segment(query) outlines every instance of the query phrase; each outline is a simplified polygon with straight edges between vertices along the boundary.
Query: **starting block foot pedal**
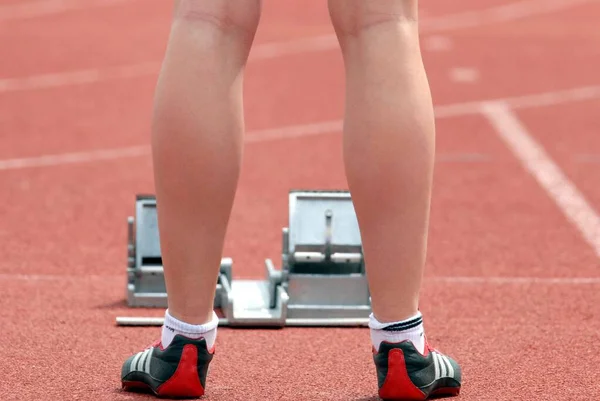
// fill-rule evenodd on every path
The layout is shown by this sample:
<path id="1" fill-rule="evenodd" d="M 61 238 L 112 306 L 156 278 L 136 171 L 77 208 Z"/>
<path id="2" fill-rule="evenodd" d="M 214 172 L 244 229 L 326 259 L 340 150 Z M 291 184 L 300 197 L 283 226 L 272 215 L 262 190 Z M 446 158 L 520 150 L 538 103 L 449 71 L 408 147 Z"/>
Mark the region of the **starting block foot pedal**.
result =
<path id="1" fill-rule="evenodd" d="M 289 195 L 289 225 L 282 231 L 282 255 L 281 268 L 277 269 L 270 259 L 265 260 L 266 278 L 262 280 L 234 280 L 232 275 L 233 261 L 228 258 L 223 258 L 216 287 L 214 306 L 221 316 L 220 325 L 250 327 L 320 326 L 367 326 L 371 311 L 370 298 L 365 272 L 360 233 L 349 191 L 291 191 Z M 136 200 L 136 218 L 130 217 L 128 223 L 129 228 L 127 301 L 130 307 L 168 307 L 159 242 L 155 197 L 151 196 L 138 196 Z M 163 318 L 117 317 L 117 324 L 123 326 L 162 325 Z"/>

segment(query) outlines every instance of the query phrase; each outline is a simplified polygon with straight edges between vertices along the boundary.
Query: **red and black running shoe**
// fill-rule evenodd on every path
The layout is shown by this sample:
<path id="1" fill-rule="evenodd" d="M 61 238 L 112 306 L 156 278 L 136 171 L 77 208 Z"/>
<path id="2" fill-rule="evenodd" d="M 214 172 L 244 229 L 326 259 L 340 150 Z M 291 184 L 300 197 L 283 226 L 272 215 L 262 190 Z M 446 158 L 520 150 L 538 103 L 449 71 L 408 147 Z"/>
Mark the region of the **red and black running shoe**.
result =
<path id="1" fill-rule="evenodd" d="M 144 350 L 132 356 L 123 364 L 121 377 L 122 385 L 125 390 L 149 390 L 159 397 L 170 398 L 196 398 L 204 395 L 206 378 L 209 364 L 213 357 L 214 349 L 208 350 L 204 339 L 190 339 L 177 334 L 170 345 L 164 350 L 159 340 Z"/>
<path id="2" fill-rule="evenodd" d="M 380 345 L 379 352 L 374 351 L 373 355 L 378 377 L 379 395 L 383 400 L 422 401 L 426 400 L 431 396 L 450 396 L 459 394 L 461 386 L 461 370 L 459 365 L 452 359 L 432 348 L 426 342 L 424 355 L 420 353 L 409 340 L 398 343 L 390 343 L 384 342 Z"/>

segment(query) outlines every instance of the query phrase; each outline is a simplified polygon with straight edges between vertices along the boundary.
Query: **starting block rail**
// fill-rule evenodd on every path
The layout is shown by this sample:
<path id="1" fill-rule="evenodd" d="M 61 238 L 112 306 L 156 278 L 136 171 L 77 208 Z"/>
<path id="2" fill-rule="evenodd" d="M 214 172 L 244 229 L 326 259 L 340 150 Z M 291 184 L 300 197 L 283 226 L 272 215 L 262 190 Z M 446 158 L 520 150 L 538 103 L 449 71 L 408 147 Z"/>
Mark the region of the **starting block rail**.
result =
<path id="1" fill-rule="evenodd" d="M 282 249 L 281 268 L 277 269 L 271 259 L 265 259 L 265 278 L 261 280 L 238 280 L 233 278 L 233 260 L 223 257 L 216 286 L 214 307 L 221 316 L 220 325 L 252 327 L 318 326 L 367 326 L 371 311 L 370 296 L 365 273 L 360 233 L 349 191 L 290 191 L 289 196 L 289 225 L 282 230 Z M 127 303 L 131 308 L 142 307 L 167 308 L 167 301 L 159 239 L 155 196 L 138 195 L 136 199 L 136 216 L 128 219 Z M 162 325 L 162 318 L 140 317 L 117 317 L 116 324 L 122 326 L 151 326 Z"/>
<path id="2" fill-rule="evenodd" d="M 331 319 L 324 321 L 321 319 L 287 319 L 285 325 L 288 327 L 367 327 L 369 319 L 367 318 L 358 318 L 356 319 Z M 118 326 L 141 326 L 145 327 L 150 326 L 162 326 L 164 322 L 164 318 L 160 317 L 117 317 L 116 321 Z M 219 318 L 219 326 L 224 327 L 232 327 L 227 318 Z M 252 327 L 263 327 L 259 325 L 252 325 Z M 269 327 L 273 325 L 268 325 L 264 327 Z"/>

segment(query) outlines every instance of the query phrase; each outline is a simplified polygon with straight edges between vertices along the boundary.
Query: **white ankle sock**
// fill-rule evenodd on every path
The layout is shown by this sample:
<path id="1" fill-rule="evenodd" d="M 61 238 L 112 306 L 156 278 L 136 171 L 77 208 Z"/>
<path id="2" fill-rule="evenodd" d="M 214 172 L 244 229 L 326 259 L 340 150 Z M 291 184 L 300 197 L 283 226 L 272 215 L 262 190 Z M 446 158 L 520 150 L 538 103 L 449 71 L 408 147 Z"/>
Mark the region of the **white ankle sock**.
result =
<path id="1" fill-rule="evenodd" d="M 422 314 L 419 311 L 415 316 L 402 321 L 387 323 L 382 323 L 377 320 L 373 314 L 371 314 L 369 324 L 372 343 L 375 349 L 379 351 L 380 344 L 383 342 L 398 343 L 406 340 L 410 340 L 419 352 L 423 353 L 425 346 L 425 338 Z"/>
<path id="2" fill-rule="evenodd" d="M 202 325 L 194 325 L 183 322 L 170 315 L 168 309 L 165 313 L 164 325 L 162 327 L 162 334 L 161 339 L 162 347 L 165 348 L 169 346 L 176 334 L 180 334 L 188 338 L 195 339 L 204 338 L 207 344 L 207 348 L 210 350 L 214 345 L 216 338 L 219 319 L 217 315 L 213 312 L 212 320 Z"/>

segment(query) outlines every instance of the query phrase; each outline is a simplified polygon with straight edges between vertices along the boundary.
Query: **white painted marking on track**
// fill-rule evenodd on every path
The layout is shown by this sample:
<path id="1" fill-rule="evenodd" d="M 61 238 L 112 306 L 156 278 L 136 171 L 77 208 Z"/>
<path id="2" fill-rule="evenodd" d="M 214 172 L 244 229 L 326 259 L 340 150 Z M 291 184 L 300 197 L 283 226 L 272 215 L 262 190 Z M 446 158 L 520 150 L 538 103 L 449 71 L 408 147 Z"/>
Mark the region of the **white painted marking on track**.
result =
<path id="1" fill-rule="evenodd" d="M 489 120 L 505 143 L 512 152 L 521 162 L 524 168 L 531 174 L 554 201 L 570 222 L 578 229 L 585 240 L 592 248 L 600 259 L 600 216 L 590 205 L 583 195 L 545 151 L 542 145 L 533 138 L 507 102 L 488 102 L 481 105 L 481 111 Z"/>
<path id="2" fill-rule="evenodd" d="M 160 63 L 152 62 L 118 66 L 102 69 L 91 69 L 77 70 L 64 73 L 46 74 L 35 75 L 18 79 L 0 79 L 0 92 L 13 92 L 31 90 L 36 90 L 75 85 L 90 84 L 106 81 L 133 78 L 152 75 L 157 75 L 160 68 Z"/>
<path id="3" fill-rule="evenodd" d="M 96 275 L 92 274 L 88 275 L 58 274 L 44 274 L 4 273 L 0 273 L 0 280 L 9 281 L 28 281 L 32 282 L 55 281 L 65 281 L 63 282 L 71 281 L 115 281 L 119 280 L 122 281 L 123 277 L 114 275 Z"/>
<path id="4" fill-rule="evenodd" d="M 458 83 L 476 83 L 480 78 L 480 73 L 477 69 L 468 67 L 455 67 L 450 70 L 449 75 L 451 81 Z"/>
<path id="5" fill-rule="evenodd" d="M 0 170 L 12 170 L 36 167 L 55 166 L 60 165 L 89 162 L 93 161 L 110 160 L 144 156 L 149 155 L 149 148 L 146 144 L 142 146 L 136 146 L 94 151 L 68 153 L 52 155 L 47 155 L 35 157 L 0 160 Z"/>
<path id="6" fill-rule="evenodd" d="M 53 14 L 62 13 L 66 11 L 112 6 L 113 5 L 126 2 L 131 0 L 38 0 L 27 2 L 23 1 L 20 3 L 0 6 L 0 21 L 14 20 L 38 17 Z"/>
<path id="7" fill-rule="evenodd" d="M 539 14 L 548 13 L 599 0 L 524 0 L 518 3 L 493 7 L 483 10 L 469 11 L 431 18 L 424 18 L 419 22 L 421 34 L 436 33 L 524 18 Z M 122 79 L 145 76 L 154 76 L 158 74 L 160 62 L 154 61 L 101 69 L 87 69 L 37 75 L 28 77 L 5 78 L 0 80 L 0 92 L 32 90 L 73 85 L 89 84 L 118 79 Z M 274 58 L 289 55 L 332 50 L 338 48 L 337 37 L 333 34 L 329 34 L 291 41 L 267 43 L 253 46 L 250 56 L 250 60 L 257 60 Z M 79 0 L 70 4 L 76 4 L 80 6 L 99 3 L 103 4 L 109 0 L 90 0 L 84 2 Z M 39 0 L 40 4 L 54 4 L 54 8 L 46 6 L 56 11 L 61 0 Z M 4 14 L 0 7 L 0 20 L 8 18 L 9 12 L 6 8 Z M 110 0 L 112 3 L 126 0 Z M 119 73 L 122 69 L 131 73 Z"/>
<path id="8" fill-rule="evenodd" d="M 452 50 L 454 46 L 453 41 L 449 37 L 441 35 L 434 35 L 425 37 L 421 41 L 423 50 L 431 52 L 444 52 Z"/>
<path id="9" fill-rule="evenodd" d="M 89 163 L 98 161 L 119 160 L 129 158 L 146 157 L 151 155 L 151 148 L 147 145 L 136 146 L 101 150 L 86 152 L 67 153 L 27 158 L 0 160 L 0 170 L 18 170 L 30 168 L 58 166 L 70 164 Z M 480 153 L 439 153 L 436 157 L 436 162 L 441 163 L 478 163 L 490 161 L 490 156 Z M 304 137 L 314 135 L 319 135 L 336 132 L 327 130 L 319 132 L 317 131 L 309 132 L 305 135 L 300 135 L 300 131 L 298 128 L 298 135 L 285 135 L 287 128 L 282 128 L 279 135 L 275 135 L 275 130 L 269 130 L 269 136 L 261 137 L 260 134 L 249 136 L 246 142 L 253 143 L 264 142 L 268 141 Z"/>
<path id="10" fill-rule="evenodd" d="M 276 42 L 257 45 L 252 49 L 248 61 L 269 59 L 281 57 L 287 55 L 299 54 L 323 51 L 327 51 L 339 48 L 337 37 L 334 35 L 324 35 L 320 36 L 317 36 L 299 39 L 287 42 Z"/>
<path id="11" fill-rule="evenodd" d="M 483 26 L 495 23 L 507 22 L 537 15 L 550 13 L 583 4 L 596 2 L 597 0 L 524 0 L 514 3 L 506 4 L 482 10 L 476 10 L 425 19 L 420 22 L 421 31 L 427 33 L 439 32 Z"/>
<path id="12" fill-rule="evenodd" d="M 441 106 L 437 106 L 435 109 L 436 118 L 442 118 L 478 114 L 483 103 L 494 102 L 502 102 L 507 104 L 513 109 L 522 109 L 546 107 L 581 101 L 594 100 L 600 98 L 600 85 L 587 86 L 548 92 L 518 96 L 459 103 Z"/>
<path id="13" fill-rule="evenodd" d="M 600 85 L 591 85 L 593 86 L 588 86 L 573 88 L 565 90 L 546 92 L 538 94 L 499 99 L 495 100 L 507 103 L 512 109 L 521 109 L 554 106 L 577 101 L 592 100 L 600 98 Z"/>
<path id="14" fill-rule="evenodd" d="M 470 284 L 503 285 L 507 284 L 522 285 L 540 284 L 541 285 L 596 285 L 600 284 L 600 277 L 502 277 L 466 276 L 441 276 L 437 277 L 425 277 L 424 282 L 439 282 L 447 284 Z"/>
<path id="15" fill-rule="evenodd" d="M 575 162 L 580 163 L 600 163 L 600 154 L 579 154 L 581 155 L 576 155 L 574 158 Z"/>
<path id="16" fill-rule="evenodd" d="M 493 99 L 484 101 L 468 102 L 439 106 L 435 106 L 435 114 L 437 119 L 472 115 L 480 113 L 482 104 L 492 102 L 501 102 L 509 105 L 514 109 L 542 107 L 600 98 L 600 86 L 589 86 L 560 91 L 514 97 Z M 84 151 L 80 152 L 0 160 L 0 170 L 12 170 L 36 167 L 53 166 L 67 164 L 119 159 L 124 158 L 146 156 L 150 154 L 150 148 L 146 145 L 100 150 Z M 318 123 L 298 125 L 248 132 L 245 137 L 245 143 L 259 143 L 274 140 L 280 140 L 325 134 L 340 133 L 343 125 L 342 120 L 335 120 Z"/>
<path id="17" fill-rule="evenodd" d="M 343 123 L 340 119 L 333 121 L 328 121 L 320 123 L 301 125 L 297 125 L 258 131 L 248 133 L 245 141 L 249 143 L 260 142 L 284 138 L 294 138 L 331 133 L 341 132 L 343 128 Z"/>

